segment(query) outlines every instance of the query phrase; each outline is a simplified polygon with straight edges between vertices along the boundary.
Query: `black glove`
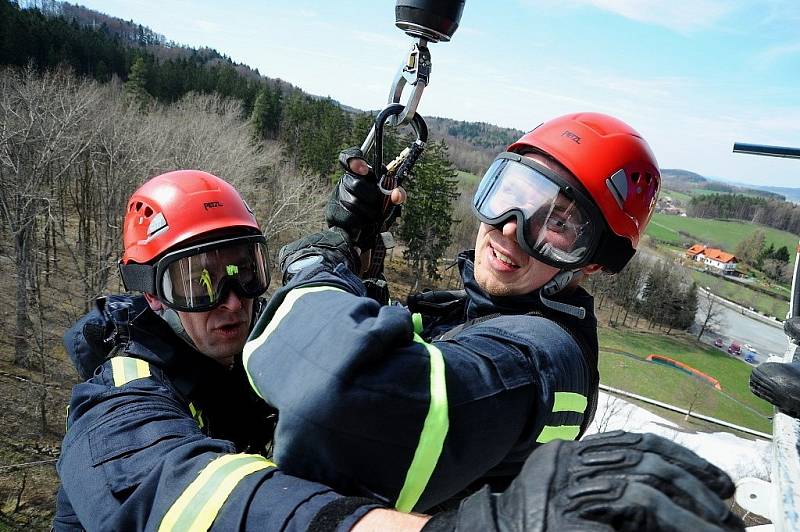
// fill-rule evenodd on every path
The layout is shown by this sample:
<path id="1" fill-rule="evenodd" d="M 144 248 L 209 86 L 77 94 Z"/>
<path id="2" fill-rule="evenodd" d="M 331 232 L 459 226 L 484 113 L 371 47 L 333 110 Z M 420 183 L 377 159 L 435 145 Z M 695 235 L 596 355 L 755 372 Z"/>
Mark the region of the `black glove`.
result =
<path id="1" fill-rule="evenodd" d="M 503 494 L 491 494 L 487 487 L 463 500 L 458 510 L 435 515 L 422 530 L 427 532 L 450 531 L 512 532 L 521 531 L 657 531 L 692 532 L 735 530 L 745 530 L 742 521 L 730 511 L 722 499 L 731 497 L 735 487 L 727 474 L 687 449 L 659 436 L 616 431 L 587 437 L 579 442 L 555 441 L 541 447 L 529 457 L 519 475 Z"/>
<path id="2" fill-rule="evenodd" d="M 338 227 L 345 230 L 357 246 L 363 251 L 371 249 L 384 221 L 383 210 L 383 202 L 385 197 L 377 186 L 378 179 L 371 168 L 366 176 L 357 175 L 349 169 L 349 160 L 356 158 L 364 159 L 363 154 L 359 148 L 348 148 L 340 153 L 339 161 L 345 172 L 334 189 L 325 210 L 325 217 L 329 227 Z"/>
<path id="3" fill-rule="evenodd" d="M 750 389 L 757 396 L 771 403 L 785 414 L 800 420 L 800 363 L 765 362 L 753 369 L 750 378 Z"/>
<path id="4" fill-rule="evenodd" d="M 360 269 L 360 258 L 353 248 L 347 234 L 341 229 L 335 227 L 330 229 L 304 237 L 282 247 L 279 253 L 279 263 L 283 278 L 283 284 L 287 283 L 295 274 L 304 268 L 319 263 L 324 263 L 332 267 L 344 262 L 352 272 L 358 273 Z"/>

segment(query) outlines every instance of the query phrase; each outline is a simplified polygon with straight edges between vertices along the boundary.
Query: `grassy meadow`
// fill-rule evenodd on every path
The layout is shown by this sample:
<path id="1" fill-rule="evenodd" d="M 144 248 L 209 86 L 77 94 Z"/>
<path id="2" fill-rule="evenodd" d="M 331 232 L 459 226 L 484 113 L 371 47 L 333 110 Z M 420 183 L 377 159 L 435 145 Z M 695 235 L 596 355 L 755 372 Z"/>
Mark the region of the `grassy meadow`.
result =
<path id="1" fill-rule="evenodd" d="M 703 397 L 694 408 L 697 412 L 763 432 L 771 432 L 771 421 L 766 418 L 772 415 L 772 406 L 755 396 L 749 390 L 748 383 L 752 367 L 741 360 L 730 356 L 722 351 L 702 344 L 683 334 L 676 334 L 672 336 L 637 331 L 602 328 L 600 332 L 600 376 L 603 384 L 688 409 L 690 397 L 698 380 L 679 370 L 650 362 L 645 360 L 648 354 L 657 354 L 666 356 L 695 368 L 717 379 L 722 387 L 722 394 L 710 385 L 703 387 Z"/>
<path id="2" fill-rule="evenodd" d="M 724 251 L 733 253 L 740 242 L 749 237 L 757 230 L 763 230 L 766 236 L 765 245 L 773 244 L 777 249 L 784 245 L 788 248 L 794 262 L 794 253 L 800 237 L 791 233 L 756 224 L 739 221 L 706 219 L 662 214 L 656 213 L 653 217 L 645 233 L 656 239 L 676 245 L 684 244 L 688 242 L 699 243 L 721 247 Z"/>

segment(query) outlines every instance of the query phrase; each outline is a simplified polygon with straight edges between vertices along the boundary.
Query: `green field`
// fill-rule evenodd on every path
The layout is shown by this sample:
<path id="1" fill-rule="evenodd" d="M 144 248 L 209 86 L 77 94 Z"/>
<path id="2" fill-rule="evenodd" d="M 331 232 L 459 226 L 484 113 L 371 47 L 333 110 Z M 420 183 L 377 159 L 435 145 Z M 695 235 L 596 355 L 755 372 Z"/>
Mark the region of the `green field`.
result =
<path id="1" fill-rule="evenodd" d="M 772 416 L 772 407 L 766 402 L 757 398 L 749 391 L 748 382 L 752 368 L 741 360 L 729 356 L 720 350 L 703 345 L 683 335 L 678 335 L 667 337 L 662 335 L 602 328 L 600 332 L 600 367 L 601 383 L 683 408 L 688 408 L 687 387 L 695 379 L 678 370 L 649 362 L 644 360 L 648 354 L 660 354 L 682 362 L 715 378 L 720 382 L 723 394 L 708 385 L 708 396 L 696 408 L 697 412 L 767 433 L 771 432 L 771 423 L 765 416 Z M 634 357 L 615 353 L 618 349 Z"/>
<path id="2" fill-rule="evenodd" d="M 688 206 L 688 204 L 691 200 L 691 196 L 685 193 L 680 192 L 666 189 L 662 189 L 661 195 L 665 195 L 670 197 L 674 200 L 680 203 L 685 206 Z"/>
<path id="3" fill-rule="evenodd" d="M 739 243 L 757 230 L 763 230 L 766 236 L 765 245 L 773 244 L 777 248 L 784 246 L 788 247 L 793 263 L 794 253 L 799 237 L 788 232 L 746 222 L 686 217 L 662 214 L 657 213 L 653 215 L 651 222 L 648 226 L 646 233 L 656 239 L 676 244 L 686 243 L 692 240 L 691 244 L 696 243 L 704 243 L 708 245 L 719 246 L 725 251 L 733 253 Z M 679 231 L 689 235 L 694 238 L 682 236 Z"/>
<path id="4" fill-rule="evenodd" d="M 711 292 L 717 295 L 746 307 L 751 307 L 765 315 L 784 319 L 788 309 L 788 302 L 751 289 L 747 287 L 700 271 L 692 270 L 691 273 L 694 280 L 701 286 L 710 288 Z"/>

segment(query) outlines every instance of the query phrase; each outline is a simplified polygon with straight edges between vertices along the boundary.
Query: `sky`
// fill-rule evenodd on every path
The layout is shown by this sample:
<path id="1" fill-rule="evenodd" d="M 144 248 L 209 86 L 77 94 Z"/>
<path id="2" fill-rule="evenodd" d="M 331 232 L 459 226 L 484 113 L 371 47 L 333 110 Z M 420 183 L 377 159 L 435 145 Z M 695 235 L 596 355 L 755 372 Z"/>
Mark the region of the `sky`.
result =
<path id="1" fill-rule="evenodd" d="M 800 187 L 800 161 L 731 153 L 734 141 L 800 147 L 800 0 L 467 0 L 460 25 L 450 42 L 431 44 L 432 73 L 418 110 L 423 115 L 489 123 L 528 131 L 549 118 L 572 112 L 593 111 L 608 113 L 627 121 L 648 140 L 662 168 L 683 168 L 709 177 L 757 185 Z M 203 0 L 77 0 L 87 7 L 147 26 L 179 44 L 211 47 L 267 76 L 283 79 L 310 93 L 333 98 L 358 109 L 381 109 L 386 103 L 392 82 L 414 41 L 394 25 L 394 2 L 387 0 L 293 0 L 249 0 L 234 2 Z"/>

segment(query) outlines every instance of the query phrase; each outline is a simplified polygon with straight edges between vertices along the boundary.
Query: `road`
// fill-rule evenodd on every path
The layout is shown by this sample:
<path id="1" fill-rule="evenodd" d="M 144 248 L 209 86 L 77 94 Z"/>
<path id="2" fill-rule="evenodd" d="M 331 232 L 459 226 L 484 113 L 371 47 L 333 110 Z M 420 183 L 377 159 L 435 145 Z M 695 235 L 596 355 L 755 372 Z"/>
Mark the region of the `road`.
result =
<path id="1" fill-rule="evenodd" d="M 759 352 L 758 363 L 765 361 L 771 353 L 782 357 L 789 346 L 781 326 L 773 326 L 742 314 L 730 308 L 719 305 L 717 309 L 721 318 L 720 324 L 716 326 L 714 331 L 704 333 L 703 340 L 710 344 L 718 337 L 722 338 L 726 349 L 733 340 L 743 345 L 748 343 Z M 694 330 L 695 334 L 700 330 L 697 321 L 701 321 L 705 317 L 701 306 L 696 317 L 696 322 L 689 331 Z"/>

